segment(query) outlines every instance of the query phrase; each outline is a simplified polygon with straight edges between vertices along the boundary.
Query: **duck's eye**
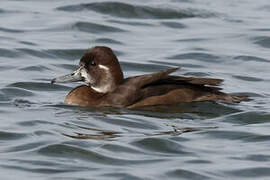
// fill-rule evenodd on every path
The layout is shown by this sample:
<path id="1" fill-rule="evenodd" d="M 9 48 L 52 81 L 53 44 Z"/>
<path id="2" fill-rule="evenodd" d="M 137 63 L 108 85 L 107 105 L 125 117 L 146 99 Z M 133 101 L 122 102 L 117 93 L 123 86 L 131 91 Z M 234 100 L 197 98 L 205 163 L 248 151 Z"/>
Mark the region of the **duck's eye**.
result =
<path id="1" fill-rule="evenodd" d="M 96 66 L 96 62 L 95 61 L 91 61 L 90 64 L 92 66 Z"/>

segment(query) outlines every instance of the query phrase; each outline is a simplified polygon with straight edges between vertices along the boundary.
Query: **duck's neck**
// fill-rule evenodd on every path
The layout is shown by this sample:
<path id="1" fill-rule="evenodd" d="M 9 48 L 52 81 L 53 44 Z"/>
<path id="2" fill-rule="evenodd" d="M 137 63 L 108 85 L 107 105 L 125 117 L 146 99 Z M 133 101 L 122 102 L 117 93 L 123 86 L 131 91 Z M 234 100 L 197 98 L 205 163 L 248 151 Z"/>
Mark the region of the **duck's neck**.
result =
<path id="1" fill-rule="evenodd" d="M 105 93 L 103 94 L 114 91 L 115 90 L 117 86 L 113 83 L 104 83 L 104 84 L 96 86 L 91 86 L 91 88 L 95 91 L 99 93 Z"/>
<path id="2" fill-rule="evenodd" d="M 113 92 L 118 86 L 122 84 L 124 80 L 123 75 L 121 68 L 120 67 L 119 71 L 110 71 L 104 74 L 102 79 L 98 82 L 93 85 L 91 85 L 91 88 L 97 92 L 102 93 L 106 93 Z"/>

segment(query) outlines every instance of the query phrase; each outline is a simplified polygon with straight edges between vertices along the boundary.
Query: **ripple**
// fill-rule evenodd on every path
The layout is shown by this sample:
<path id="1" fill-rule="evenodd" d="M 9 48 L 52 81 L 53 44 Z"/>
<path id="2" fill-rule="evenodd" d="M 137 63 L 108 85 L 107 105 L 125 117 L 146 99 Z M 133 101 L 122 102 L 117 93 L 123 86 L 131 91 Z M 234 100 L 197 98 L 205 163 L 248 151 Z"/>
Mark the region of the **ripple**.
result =
<path id="1" fill-rule="evenodd" d="M 178 168 L 180 169 L 177 169 L 170 171 L 166 173 L 169 177 L 173 177 L 181 179 L 189 179 L 191 178 L 193 180 L 210 179 L 210 177 L 205 176 L 195 172 L 188 170 L 182 169 Z"/>
<path id="2" fill-rule="evenodd" d="M 99 33 L 116 32 L 126 32 L 125 30 L 118 28 L 106 25 L 96 24 L 97 23 L 82 22 L 79 22 L 75 23 L 72 27 L 81 31 L 85 32 L 96 33 L 101 34 Z"/>
<path id="3" fill-rule="evenodd" d="M 170 66 L 183 67 L 198 68 L 204 68 L 204 66 L 195 64 L 187 63 L 183 63 L 171 62 L 157 61 L 151 61 L 153 60 L 149 61 L 155 63 L 165 65 L 169 66 L 168 65 L 170 65 Z"/>
<path id="4" fill-rule="evenodd" d="M 106 144 L 102 146 L 102 148 L 108 150 L 112 152 L 121 152 L 130 153 L 139 154 L 143 153 L 143 152 L 134 148 L 128 147 L 121 145 L 122 146 L 115 144 Z"/>
<path id="5" fill-rule="evenodd" d="M 20 133 L 10 132 L 0 131 L 0 140 L 9 140 L 7 141 L 12 140 L 16 140 L 24 138 L 28 135 L 24 133 Z"/>
<path id="6" fill-rule="evenodd" d="M 142 129 L 156 129 L 156 126 L 155 125 L 150 123 L 146 123 L 145 121 L 137 121 L 135 118 L 134 120 L 132 119 L 126 120 L 128 119 L 114 119 L 113 121 L 109 120 L 108 121 L 110 124 L 121 125 L 123 127 L 135 128 Z M 106 121 L 108 120 L 104 120 Z"/>
<path id="7" fill-rule="evenodd" d="M 146 178 L 140 178 L 137 176 L 132 175 L 127 173 L 113 172 L 115 173 L 105 173 L 101 176 L 105 178 L 101 178 L 104 179 L 112 179 L 110 178 L 115 177 L 117 179 L 121 179 L 125 180 L 123 179 L 130 180 L 142 180 Z"/>
<path id="8" fill-rule="evenodd" d="M 96 39 L 95 42 L 96 43 L 110 44 L 114 44 L 123 45 L 123 43 L 119 41 L 108 38 L 98 38 L 100 39 Z"/>
<path id="9" fill-rule="evenodd" d="M 195 164 L 210 164 L 214 162 L 207 160 L 203 160 L 199 159 L 201 160 L 190 160 L 186 161 L 186 163 Z"/>
<path id="10" fill-rule="evenodd" d="M 244 158 L 243 160 L 249 160 L 259 162 L 269 162 L 270 160 L 270 156 L 268 155 L 252 154 L 254 155 L 249 155 Z"/>
<path id="11" fill-rule="evenodd" d="M 270 114 L 266 112 L 256 111 L 252 111 L 248 112 L 244 112 L 233 114 L 234 115 L 224 117 L 224 121 L 229 122 L 244 124 L 256 124 L 261 123 L 270 122 Z"/>
<path id="12" fill-rule="evenodd" d="M 13 83 L 7 86 L 10 87 L 16 87 L 29 90 L 42 91 L 53 91 L 66 90 L 70 90 L 70 88 L 62 85 L 58 85 L 49 83 L 31 82 L 15 82 L 17 83 Z"/>
<path id="13" fill-rule="evenodd" d="M 270 31 L 270 28 L 256 28 L 252 30 L 259 31 L 266 32 Z"/>
<path id="14" fill-rule="evenodd" d="M 211 75 L 211 74 L 203 72 L 188 72 L 183 75 L 188 76 L 204 77 L 210 77 Z"/>
<path id="15" fill-rule="evenodd" d="M 161 22 L 161 24 L 167 27 L 177 29 L 182 29 L 186 27 L 184 24 L 176 22 Z"/>
<path id="16" fill-rule="evenodd" d="M 56 9 L 60 10 L 72 12 L 73 12 L 85 10 L 91 10 L 100 13 L 118 17 L 131 18 L 153 19 L 178 19 L 195 17 L 195 15 L 190 12 L 183 10 L 177 10 L 166 8 L 157 8 L 145 6 L 126 4 L 128 3 L 114 2 L 97 2 L 99 3 L 94 3 L 75 5 L 63 6 Z"/>
<path id="17" fill-rule="evenodd" d="M 132 143 L 132 144 L 145 150 L 151 151 L 153 153 L 162 153 L 165 155 L 173 154 L 177 154 L 180 156 L 187 156 L 188 154 L 191 155 L 192 153 L 182 150 L 185 149 L 184 147 L 177 143 L 173 141 L 167 139 L 155 138 L 145 138 L 143 139 L 142 139 Z"/>
<path id="18" fill-rule="evenodd" d="M 262 162 L 269 162 L 270 158 L 270 157 L 269 155 L 255 154 L 251 154 L 249 155 L 238 157 L 232 157 L 232 159 L 246 161 Z"/>
<path id="19" fill-rule="evenodd" d="M 8 101 L 9 99 L 9 98 L 5 96 L 1 91 L 0 94 L 0 101 Z"/>
<path id="20" fill-rule="evenodd" d="M 2 72 L 5 71 L 13 69 L 16 69 L 15 66 L 5 65 L 6 66 L 2 65 L 1 64 L 0 69 Z"/>
<path id="21" fill-rule="evenodd" d="M 149 72 L 153 72 L 162 70 L 171 68 L 170 66 L 154 64 L 145 64 L 145 63 L 143 64 L 130 62 L 126 62 L 122 61 L 123 62 L 120 62 L 122 68 L 129 71 L 138 71 Z"/>
<path id="22" fill-rule="evenodd" d="M 264 81 L 264 79 L 254 77 L 246 76 L 232 76 L 235 78 L 245 81 L 249 81 L 253 82 Z"/>
<path id="23" fill-rule="evenodd" d="M 241 55 L 242 56 L 238 56 L 234 57 L 234 59 L 248 61 L 263 62 L 269 62 L 269 60 L 262 58 L 253 56 Z"/>
<path id="24" fill-rule="evenodd" d="M 202 61 L 211 62 L 219 62 L 219 57 L 211 54 L 205 53 L 197 53 L 193 52 L 195 53 L 185 53 L 168 57 L 168 59 L 179 59 L 183 60 L 183 59 L 187 60 L 190 59 L 194 59 Z"/>
<path id="25" fill-rule="evenodd" d="M 19 43 L 26 45 L 36 46 L 38 45 L 34 43 L 29 41 L 19 41 Z"/>
<path id="26" fill-rule="evenodd" d="M 256 136 L 256 134 L 247 132 L 241 132 L 231 131 L 227 130 L 229 131 L 217 130 L 212 130 L 214 131 L 202 132 L 200 133 L 209 136 L 207 137 L 211 137 L 216 139 L 220 139 L 237 140 L 241 140 L 245 141 L 250 138 Z"/>
<path id="27" fill-rule="evenodd" d="M 48 53 L 45 51 L 31 49 L 23 48 L 18 48 L 17 50 L 23 53 L 24 54 L 25 54 L 36 57 L 43 58 L 51 58 L 54 56 L 52 56 Z"/>
<path id="28" fill-rule="evenodd" d="M 270 175 L 270 169 L 269 167 L 265 167 L 261 166 L 263 167 L 249 168 L 241 169 L 229 171 L 227 171 L 225 172 L 236 177 L 241 177 L 250 178 L 255 177 L 253 178 L 265 177 L 269 177 Z"/>
<path id="29" fill-rule="evenodd" d="M 199 42 L 204 41 L 209 39 L 203 38 L 185 38 L 183 39 L 176 40 L 176 42 Z"/>
<path id="30" fill-rule="evenodd" d="M 148 26 L 155 26 L 152 24 L 144 22 L 140 22 L 129 20 L 130 21 L 120 20 L 109 20 L 108 22 L 116 23 L 117 24 L 121 24 L 135 26 L 145 26 L 143 27 Z"/>
<path id="31" fill-rule="evenodd" d="M 270 48 L 270 37 L 268 36 L 262 36 L 254 38 L 255 43 L 254 41 L 254 43 L 259 45 L 264 48 Z"/>
<path id="32" fill-rule="evenodd" d="M 54 125 L 56 124 L 51 122 L 40 120 L 29 120 L 25 121 L 16 123 L 18 124 L 18 125 L 27 127 L 39 125 Z"/>
<path id="33" fill-rule="evenodd" d="M 18 88 L 14 87 L 15 88 L 2 88 L 1 91 L 6 98 L 21 97 L 27 97 L 32 96 L 35 94 L 30 91 L 26 90 L 22 88 Z"/>
<path id="34" fill-rule="evenodd" d="M 0 31 L 10 33 L 22 33 L 26 31 L 14 29 L 4 28 L 0 27 Z"/>
<path id="35" fill-rule="evenodd" d="M 27 71 L 35 71 L 42 72 L 47 70 L 51 70 L 45 66 L 41 65 L 37 65 L 35 66 L 29 66 L 22 68 L 20 68 L 20 70 Z"/>
<path id="36" fill-rule="evenodd" d="M 262 142 L 269 142 L 270 138 L 270 136 L 268 135 L 255 135 L 252 137 L 250 137 L 246 139 L 245 140 L 244 138 L 245 142 L 251 143 L 251 142 L 255 143 Z"/>
<path id="37" fill-rule="evenodd" d="M 30 107 L 36 104 L 37 103 L 32 102 L 28 100 L 22 99 L 15 99 L 13 103 L 15 106 L 23 108 L 28 107 Z"/>
<path id="38" fill-rule="evenodd" d="M 96 140 L 113 141 L 115 138 L 120 137 L 121 137 L 120 135 L 116 134 L 108 134 L 110 133 L 102 134 L 90 134 L 76 133 L 76 135 L 72 135 L 62 134 L 63 135 L 70 138 L 77 139 L 81 139 Z"/>
<path id="39" fill-rule="evenodd" d="M 41 166 L 52 167 L 56 166 L 60 167 L 64 165 L 63 163 L 59 162 L 53 162 L 49 160 L 38 160 L 30 159 L 32 160 L 26 159 L 14 159 L 16 158 L 12 159 L 9 161 L 14 162 L 17 164 L 30 164 L 35 166 L 33 167 Z M 78 168 L 74 167 L 73 166 L 74 170 Z M 82 166 L 81 168 L 83 168 Z"/>
<path id="40" fill-rule="evenodd" d="M 50 49 L 52 50 L 47 50 L 46 52 L 54 56 L 55 57 L 67 60 L 72 60 L 81 58 L 81 56 L 85 53 L 87 49 Z"/>
<path id="41" fill-rule="evenodd" d="M 11 58 L 15 57 L 19 57 L 20 55 L 17 51 L 11 50 L 0 48 L 0 57 L 10 57 Z"/>
<path id="42" fill-rule="evenodd" d="M 54 145 L 50 145 L 42 148 L 37 152 L 39 153 L 46 156 L 54 157 L 58 157 L 75 158 L 87 161 L 94 163 L 92 162 L 108 165 L 126 165 L 132 163 L 136 164 L 147 163 L 151 163 L 161 161 L 159 160 L 144 160 L 146 159 L 140 160 L 132 160 L 122 159 L 119 157 L 117 158 L 105 156 L 104 154 L 99 153 L 89 150 L 85 150 L 85 149 L 73 146 L 61 144 L 56 144 Z"/>
<path id="43" fill-rule="evenodd" d="M 15 152 L 26 151 L 31 150 L 32 152 L 35 148 L 36 149 L 41 146 L 45 146 L 43 145 L 47 143 L 44 142 L 35 142 L 31 143 L 25 143 L 21 145 L 17 145 L 9 148 L 7 151 L 8 152 Z"/>
<path id="44" fill-rule="evenodd" d="M 15 160 L 18 161 L 17 164 L 16 165 L 2 165 L 0 166 L 9 169 L 14 169 L 22 171 L 30 172 L 32 174 L 33 172 L 41 174 L 46 174 L 50 175 L 56 173 L 68 173 L 82 170 L 83 169 L 87 169 L 85 168 L 78 169 L 70 168 L 70 169 L 66 167 L 56 166 L 47 166 L 43 168 L 40 168 L 36 166 L 28 166 L 31 165 L 35 162 L 42 162 L 44 165 L 44 162 L 42 161 L 36 161 L 31 160 L 31 162 L 29 161 Z M 17 165 L 18 164 L 21 164 L 22 162 L 27 163 L 27 166 Z"/>
<path id="45" fill-rule="evenodd" d="M 77 68 L 77 65 L 63 64 L 53 64 L 53 66 L 57 67 L 61 67 L 61 68 L 73 71 Z"/>

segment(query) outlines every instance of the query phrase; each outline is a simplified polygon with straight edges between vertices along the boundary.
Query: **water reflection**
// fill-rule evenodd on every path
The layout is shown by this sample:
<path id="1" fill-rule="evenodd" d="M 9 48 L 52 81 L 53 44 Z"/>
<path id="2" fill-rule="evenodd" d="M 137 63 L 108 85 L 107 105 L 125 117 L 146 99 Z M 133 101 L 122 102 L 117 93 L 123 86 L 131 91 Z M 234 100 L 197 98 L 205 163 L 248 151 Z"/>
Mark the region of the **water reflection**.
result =
<path id="1" fill-rule="evenodd" d="M 106 130 L 94 128 L 92 128 L 88 126 L 84 126 L 68 123 L 65 124 L 68 126 L 77 127 L 77 129 L 80 129 L 87 130 L 87 133 L 77 132 L 73 132 L 72 134 L 60 133 L 63 135 L 70 138 L 79 139 L 99 140 L 112 140 L 119 137 L 123 137 L 134 136 L 134 133 L 134 132 L 130 133 L 126 132 L 119 132 Z M 207 130 L 219 128 L 217 127 L 191 127 L 179 128 L 175 126 L 167 125 L 168 126 L 172 126 L 170 127 L 174 130 L 166 131 L 162 131 L 147 133 L 139 134 L 141 133 L 135 133 L 136 134 L 135 136 L 141 136 L 152 137 L 159 136 L 163 135 L 178 136 L 184 133 Z"/>

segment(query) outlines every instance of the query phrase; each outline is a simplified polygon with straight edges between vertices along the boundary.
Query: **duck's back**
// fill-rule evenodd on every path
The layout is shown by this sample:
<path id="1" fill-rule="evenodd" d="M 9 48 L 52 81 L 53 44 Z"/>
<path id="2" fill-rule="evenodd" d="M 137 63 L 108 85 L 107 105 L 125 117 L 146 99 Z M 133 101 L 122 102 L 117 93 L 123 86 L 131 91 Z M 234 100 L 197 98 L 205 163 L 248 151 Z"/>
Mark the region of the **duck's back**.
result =
<path id="1" fill-rule="evenodd" d="M 207 78 L 200 78 L 188 77 L 174 76 L 168 75 L 178 69 L 176 68 L 174 69 L 169 69 L 165 71 L 139 76 L 129 78 L 125 79 L 124 83 L 119 86 L 115 91 L 109 94 L 106 99 L 104 106 L 113 104 L 115 106 L 119 107 L 136 108 L 144 106 L 175 104 L 183 102 L 204 101 L 212 101 L 235 102 L 239 102 L 244 99 L 220 92 L 220 88 L 216 87 L 224 80 L 219 79 Z"/>

